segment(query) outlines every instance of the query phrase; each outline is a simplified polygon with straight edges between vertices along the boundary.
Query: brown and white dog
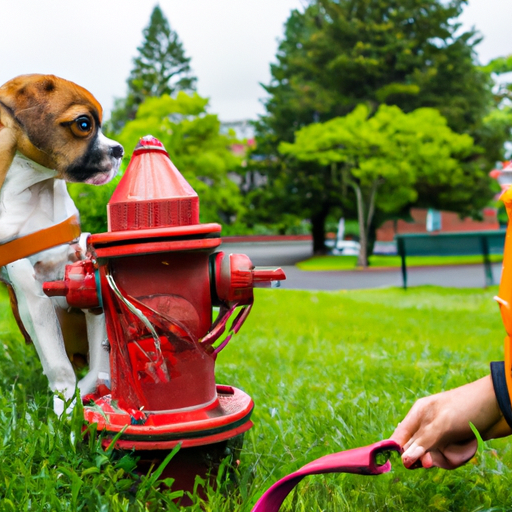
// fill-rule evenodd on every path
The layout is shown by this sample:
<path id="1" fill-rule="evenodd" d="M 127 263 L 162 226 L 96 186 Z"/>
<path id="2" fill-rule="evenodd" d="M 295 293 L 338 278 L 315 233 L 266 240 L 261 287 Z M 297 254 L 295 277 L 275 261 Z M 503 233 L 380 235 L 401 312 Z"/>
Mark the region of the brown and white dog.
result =
<path id="1" fill-rule="evenodd" d="M 63 279 L 64 268 L 67 263 L 83 256 L 85 237 L 79 233 L 77 209 L 67 191 L 65 181 L 100 185 L 108 182 L 116 175 L 123 153 L 123 147 L 104 136 L 101 131 L 102 111 L 100 104 L 86 89 L 56 76 L 34 74 L 17 77 L 0 87 L 0 261 L 2 280 L 7 282 L 12 292 L 11 297 L 22 332 L 33 342 L 52 390 L 62 393 L 66 399 L 72 398 L 77 384 L 82 396 L 95 390 L 99 379 L 104 379 L 109 372 L 108 353 L 104 345 L 106 337 L 103 315 L 85 311 L 86 328 L 62 298 L 49 298 L 43 293 L 42 282 Z M 83 346 L 85 331 L 88 343 L 89 373 L 77 383 L 70 357 L 75 353 L 87 353 Z M 63 412 L 63 402 L 56 396 L 53 406 L 58 413 Z"/>

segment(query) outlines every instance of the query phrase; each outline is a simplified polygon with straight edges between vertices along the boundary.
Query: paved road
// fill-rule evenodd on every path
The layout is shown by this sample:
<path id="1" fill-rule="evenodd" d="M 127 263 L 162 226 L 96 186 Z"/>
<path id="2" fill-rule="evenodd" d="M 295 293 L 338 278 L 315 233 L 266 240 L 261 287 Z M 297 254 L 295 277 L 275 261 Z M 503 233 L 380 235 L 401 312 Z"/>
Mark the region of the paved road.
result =
<path id="1" fill-rule="evenodd" d="M 293 241 L 291 242 L 264 242 L 248 243 L 222 243 L 219 249 L 225 252 L 247 254 L 256 266 L 288 266 L 304 260 L 312 256 L 312 243 L 308 241 Z"/>
<path id="2" fill-rule="evenodd" d="M 281 266 L 286 273 L 287 279 L 281 283 L 281 287 L 290 289 L 327 290 L 374 288 L 394 286 L 403 286 L 400 269 L 386 269 L 382 270 L 370 269 L 366 271 L 357 270 L 353 271 L 305 272 L 296 268 L 294 264 L 311 256 L 311 242 L 275 242 L 273 243 L 251 243 L 223 244 L 220 249 L 226 252 L 247 254 L 256 266 Z M 462 265 L 460 266 L 426 267 L 414 267 L 408 268 L 408 286 L 415 286 L 427 284 L 450 287 L 484 287 L 485 283 L 484 265 Z M 493 273 L 495 283 L 499 283 L 501 268 L 501 264 L 494 264 Z"/>
<path id="3" fill-rule="evenodd" d="M 283 266 L 287 279 L 281 283 L 282 288 L 312 290 L 329 290 L 375 288 L 394 286 L 403 286 L 400 269 L 394 269 L 358 271 L 303 272 L 292 266 Z M 429 285 L 464 288 L 477 288 L 485 286 L 485 277 L 483 265 L 465 265 L 461 266 L 425 267 L 408 268 L 408 286 Z M 501 264 L 497 264 L 492 266 L 495 283 L 499 283 Z"/>

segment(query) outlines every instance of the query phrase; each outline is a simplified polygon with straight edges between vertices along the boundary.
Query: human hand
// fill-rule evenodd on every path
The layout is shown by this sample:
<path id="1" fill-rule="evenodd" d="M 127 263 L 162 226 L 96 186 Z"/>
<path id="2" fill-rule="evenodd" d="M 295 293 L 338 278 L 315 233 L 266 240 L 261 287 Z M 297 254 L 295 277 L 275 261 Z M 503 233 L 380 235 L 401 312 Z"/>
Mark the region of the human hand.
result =
<path id="1" fill-rule="evenodd" d="M 477 448 L 477 441 L 468 423 L 473 423 L 485 440 L 512 434 L 511 429 L 503 418 L 496 399 L 491 377 L 487 376 L 479 380 L 455 389 L 419 399 L 413 406 L 402 422 L 398 425 L 391 438 L 403 447 L 402 461 L 405 467 L 412 469 L 419 467 L 429 468 L 435 466 L 447 469 L 454 469 L 464 464 L 474 456 Z"/>

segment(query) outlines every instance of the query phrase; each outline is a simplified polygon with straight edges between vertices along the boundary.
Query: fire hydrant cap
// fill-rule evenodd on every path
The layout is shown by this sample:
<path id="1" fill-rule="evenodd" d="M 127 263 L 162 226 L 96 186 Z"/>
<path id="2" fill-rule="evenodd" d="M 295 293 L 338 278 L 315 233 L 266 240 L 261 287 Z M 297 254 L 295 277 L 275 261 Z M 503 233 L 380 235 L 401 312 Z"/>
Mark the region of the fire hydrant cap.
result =
<path id="1" fill-rule="evenodd" d="M 169 155 L 165 149 L 164 145 L 156 138 L 150 135 L 141 138 L 134 150 L 134 155 L 143 152 L 152 150 L 157 151 L 162 151 Z"/>
<path id="2" fill-rule="evenodd" d="M 120 231 L 181 226 L 199 224 L 199 199 L 197 194 L 172 162 L 162 143 L 154 137 L 147 135 L 140 140 L 133 153 L 132 158 L 122 178 L 108 204 L 108 217 L 109 231 Z"/>

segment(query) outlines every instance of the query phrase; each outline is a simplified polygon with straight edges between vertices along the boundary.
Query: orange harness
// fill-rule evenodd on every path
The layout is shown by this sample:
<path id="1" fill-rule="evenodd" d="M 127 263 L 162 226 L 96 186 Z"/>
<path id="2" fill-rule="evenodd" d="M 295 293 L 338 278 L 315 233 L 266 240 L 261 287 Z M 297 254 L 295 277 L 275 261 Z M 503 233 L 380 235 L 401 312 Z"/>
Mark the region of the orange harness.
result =
<path id="1" fill-rule="evenodd" d="M 81 232 L 78 216 L 74 215 L 60 223 L 50 227 L 21 237 L 1 245 L 0 246 L 0 267 L 21 259 L 62 244 L 68 243 L 79 237 Z"/>

